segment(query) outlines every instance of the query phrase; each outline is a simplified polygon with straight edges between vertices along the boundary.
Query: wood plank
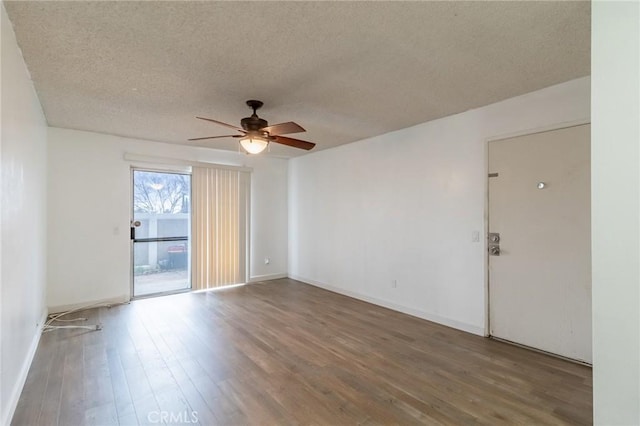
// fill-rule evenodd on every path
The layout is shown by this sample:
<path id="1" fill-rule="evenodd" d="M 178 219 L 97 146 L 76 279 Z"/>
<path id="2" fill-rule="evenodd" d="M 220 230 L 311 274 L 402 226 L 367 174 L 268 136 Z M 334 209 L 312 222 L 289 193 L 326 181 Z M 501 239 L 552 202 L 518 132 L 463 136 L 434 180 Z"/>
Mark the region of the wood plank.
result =
<path id="1" fill-rule="evenodd" d="M 194 414 L 200 424 L 473 424 L 592 424 L 592 377 L 590 368 L 425 321 L 287 279 L 283 279 L 214 292 L 184 294 L 136 301 L 129 305 L 89 310 L 90 323 L 103 322 L 103 331 L 56 330 L 43 336 L 12 423 L 16 425 L 151 424 L 161 412 L 184 418 Z"/>

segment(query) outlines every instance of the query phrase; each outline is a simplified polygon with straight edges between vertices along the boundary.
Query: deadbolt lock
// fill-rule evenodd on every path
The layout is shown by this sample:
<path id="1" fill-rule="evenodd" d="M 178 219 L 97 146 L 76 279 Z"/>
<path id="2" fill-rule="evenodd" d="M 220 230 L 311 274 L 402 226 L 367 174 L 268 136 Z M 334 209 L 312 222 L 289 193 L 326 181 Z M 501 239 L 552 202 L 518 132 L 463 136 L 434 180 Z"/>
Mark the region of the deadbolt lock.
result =
<path id="1" fill-rule="evenodd" d="M 500 234 L 498 233 L 489 233 L 489 242 L 495 244 L 499 244 L 500 242 Z"/>
<path id="2" fill-rule="evenodd" d="M 489 248 L 489 254 L 493 256 L 500 256 L 500 249 L 499 245 L 491 245 Z"/>

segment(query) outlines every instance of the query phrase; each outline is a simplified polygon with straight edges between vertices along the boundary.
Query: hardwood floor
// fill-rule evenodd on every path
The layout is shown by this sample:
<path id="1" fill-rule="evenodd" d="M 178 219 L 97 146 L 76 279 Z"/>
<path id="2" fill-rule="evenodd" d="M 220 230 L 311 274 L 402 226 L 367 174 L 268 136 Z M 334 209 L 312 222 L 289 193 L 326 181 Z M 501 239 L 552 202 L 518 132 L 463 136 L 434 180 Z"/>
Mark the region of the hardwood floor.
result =
<path id="1" fill-rule="evenodd" d="M 90 425 L 178 424 L 224 425 L 247 424 L 305 424 L 328 425 L 369 424 L 592 424 L 592 382 L 590 368 L 438 325 L 293 281 L 285 279 L 212 292 L 183 294 L 135 301 L 128 305 L 85 311 L 68 317 L 89 316 L 89 323 L 103 323 L 102 331 L 57 330 L 43 335 L 13 420 L 12 425 Z"/>

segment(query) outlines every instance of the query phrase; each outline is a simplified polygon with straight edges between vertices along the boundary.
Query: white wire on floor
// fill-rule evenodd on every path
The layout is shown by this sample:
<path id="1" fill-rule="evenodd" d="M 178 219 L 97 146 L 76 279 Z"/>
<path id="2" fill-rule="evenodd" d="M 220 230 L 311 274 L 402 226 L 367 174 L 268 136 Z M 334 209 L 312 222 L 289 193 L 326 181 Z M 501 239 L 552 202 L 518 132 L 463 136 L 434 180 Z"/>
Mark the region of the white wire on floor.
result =
<path id="1" fill-rule="evenodd" d="M 97 302 L 97 303 L 86 305 L 62 312 L 49 315 L 47 320 L 43 326 L 42 332 L 44 333 L 59 329 L 84 329 L 92 331 L 101 330 L 102 328 L 102 324 L 88 325 L 55 325 L 54 322 L 66 322 L 87 321 L 87 318 L 83 317 L 68 319 L 59 319 L 62 317 L 70 314 L 76 312 L 99 307 L 105 307 L 110 308 L 118 305 L 127 304 L 130 302 L 112 303 L 107 303 Z"/>

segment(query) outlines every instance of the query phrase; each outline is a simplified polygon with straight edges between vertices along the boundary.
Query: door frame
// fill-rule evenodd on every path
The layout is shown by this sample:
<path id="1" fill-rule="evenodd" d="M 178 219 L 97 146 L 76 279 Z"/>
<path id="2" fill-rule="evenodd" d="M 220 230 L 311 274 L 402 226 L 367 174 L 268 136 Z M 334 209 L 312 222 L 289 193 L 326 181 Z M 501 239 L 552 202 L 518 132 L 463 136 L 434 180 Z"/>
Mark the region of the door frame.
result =
<path id="1" fill-rule="evenodd" d="M 133 201 L 134 191 L 134 171 L 140 171 L 171 174 L 191 175 L 192 171 L 191 167 L 177 166 L 140 166 L 131 164 L 130 169 L 130 176 L 129 180 L 130 192 L 129 196 L 130 202 L 130 226 L 132 226 L 134 215 L 134 205 Z M 191 269 L 191 239 L 189 233 L 189 280 L 190 284 L 189 288 L 163 292 L 135 296 L 134 287 L 134 240 L 129 237 L 130 279 L 130 293 L 129 300 L 134 300 L 160 296 L 190 292 L 193 288 Z M 192 198 L 192 189 L 190 185 L 190 203 Z"/>
<path id="2" fill-rule="evenodd" d="M 485 313 L 484 336 L 491 337 L 490 330 L 490 296 L 489 273 L 489 265 L 490 257 L 488 253 L 489 211 L 489 155 L 489 143 L 495 141 L 536 134 L 585 125 L 591 123 L 591 117 L 583 119 L 556 123 L 549 125 L 496 135 L 489 137 L 483 139 L 484 147 L 484 193 L 485 191 L 484 204 L 483 243 L 484 263 L 484 281 Z"/>

